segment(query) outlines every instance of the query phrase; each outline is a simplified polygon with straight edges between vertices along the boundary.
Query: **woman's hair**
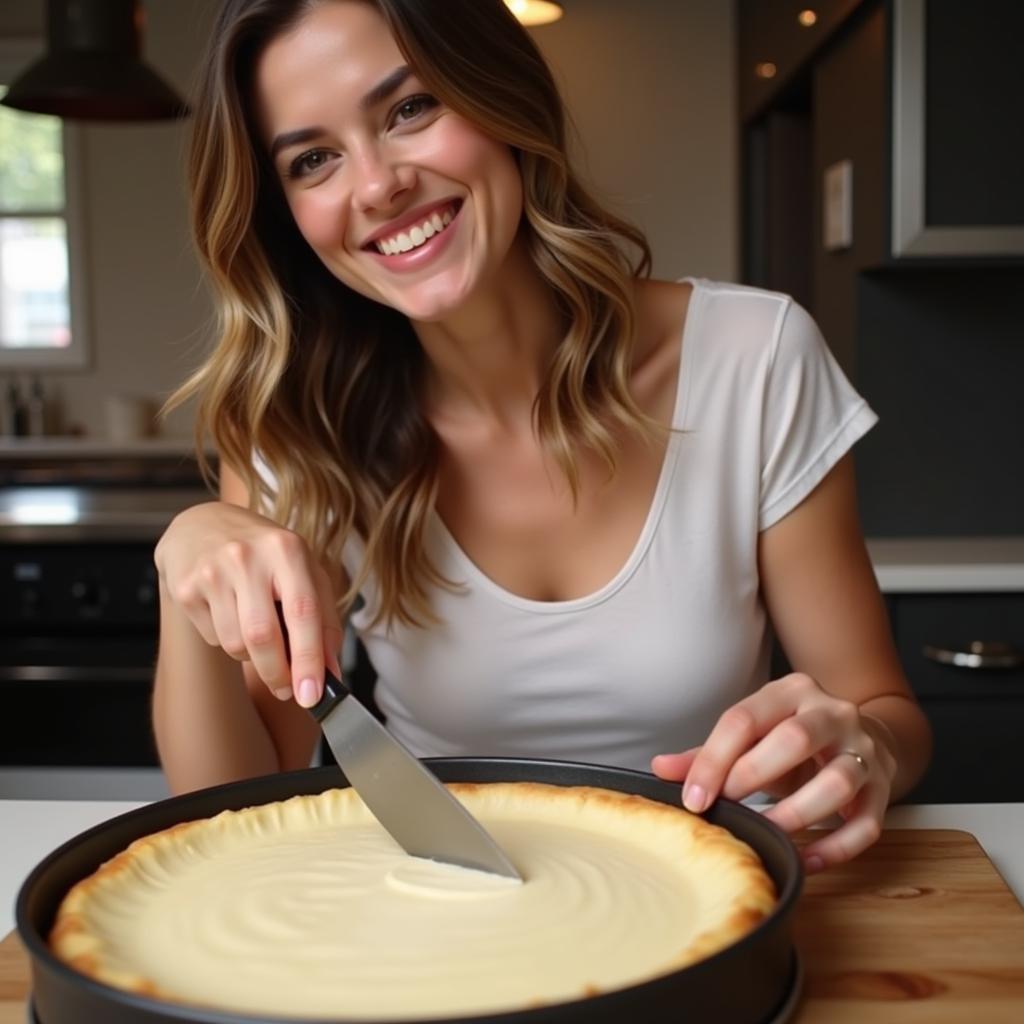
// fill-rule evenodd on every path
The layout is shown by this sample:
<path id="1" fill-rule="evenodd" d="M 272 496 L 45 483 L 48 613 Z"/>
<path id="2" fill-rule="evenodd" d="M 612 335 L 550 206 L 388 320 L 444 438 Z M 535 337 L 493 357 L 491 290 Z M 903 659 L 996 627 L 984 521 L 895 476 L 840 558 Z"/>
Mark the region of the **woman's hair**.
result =
<path id="1" fill-rule="evenodd" d="M 373 618 L 421 624 L 432 620 L 430 586 L 453 586 L 432 566 L 425 549 L 425 530 L 437 493 L 439 440 L 422 412 L 421 389 L 425 358 L 408 319 L 346 287 L 327 270 L 299 233 L 259 136 L 253 111 L 255 65 L 264 48 L 323 0 L 227 0 L 220 12 L 198 86 L 188 168 L 193 236 L 215 291 L 219 340 L 208 359 L 169 400 L 173 406 L 197 395 L 196 442 L 211 437 L 222 459 L 238 472 L 248 487 L 251 504 L 302 535 L 325 566 L 338 565 L 344 545 L 353 532 L 364 544 L 365 559 L 339 603 L 347 610 L 369 577 L 380 594 Z M 632 277 L 650 270 L 650 251 L 640 231 L 601 208 L 580 185 L 567 160 L 565 112 L 550 70 L 530 37 L 500 0 L 363 0 L 379 10 L 411 68 L 442 103 L 512 149 L 522 176 L 524 203 L 522 225 L 531 258 L 552 289 L 565 331 L 534 403 L 534 429 L 578 494 L 578 452 L 589 447 L 614 471 L 616 424 L 647 433 L 652 428 L 629 391 L 634 329 Z M 623 242 L 639 250 L 633 265 L 623 252 Z M 260 458 L 273 480 L 256 470 Z"/>

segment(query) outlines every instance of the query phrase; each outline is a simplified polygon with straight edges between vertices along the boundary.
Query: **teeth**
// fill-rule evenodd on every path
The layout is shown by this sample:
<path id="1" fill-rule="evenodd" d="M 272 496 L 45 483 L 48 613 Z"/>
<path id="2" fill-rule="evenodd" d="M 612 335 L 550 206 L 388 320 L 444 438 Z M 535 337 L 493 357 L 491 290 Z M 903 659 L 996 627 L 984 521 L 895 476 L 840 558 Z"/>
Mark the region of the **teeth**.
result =
<path id="1" fill-rule="evenodd" d="M 385 255 L 391 255 L 407 252 L 422 245 L 432 237 L 445 229 L 452 222 L 454 214 L 449 206 L 442 213 L 434 212 L 430 218 L 420 225 L 413 227 L 407 232 L 402 232 L 393 238 L 378 240 L 375 244 L 378 251 Z"/>

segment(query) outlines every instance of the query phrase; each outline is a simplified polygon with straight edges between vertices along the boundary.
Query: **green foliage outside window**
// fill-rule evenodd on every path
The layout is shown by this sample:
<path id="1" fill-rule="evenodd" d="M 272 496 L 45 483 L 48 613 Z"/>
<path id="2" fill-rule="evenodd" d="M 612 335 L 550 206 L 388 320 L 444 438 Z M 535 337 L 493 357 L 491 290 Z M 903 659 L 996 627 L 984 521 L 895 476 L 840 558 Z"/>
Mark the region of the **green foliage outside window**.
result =
<path id="1" fill-rule="evenodd" d="M 64 167 L 60 119 L 54 116 L 31 114 L 0 106 L 0 213 L 63 211 L 64 205 Z M 6 86 L 0 86 L 0 98 L 7 92 Z"/>

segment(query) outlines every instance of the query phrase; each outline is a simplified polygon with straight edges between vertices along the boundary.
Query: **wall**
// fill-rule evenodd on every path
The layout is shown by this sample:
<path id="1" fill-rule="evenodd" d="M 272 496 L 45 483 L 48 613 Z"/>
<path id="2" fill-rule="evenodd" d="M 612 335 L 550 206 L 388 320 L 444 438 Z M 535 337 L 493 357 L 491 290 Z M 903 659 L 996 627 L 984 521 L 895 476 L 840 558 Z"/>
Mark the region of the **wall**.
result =
<path id="1" fill-rule="evenodd" d="M 554 69 L 587 153 L 581 162 L 600 195 L 618 212 L 640 226 L 646 233 L 653 249 L 655 275 L 669 279 L 687 274 L 734 280 L 738 272 L 737 132 L 736 126 L 734 12 L 733 0 L 565 0 L 566 17 L 534 32 L 537 40 Z"/>
<path id="2" fill-rule="evenodd" d="M 861 275 L 857 283 L 859 385 L 881 421 L 858 446 L 858 468 L 863 526 L 874 536 L 1019 535 L 1024 531 L 1024 464 L 1020 447 L 1024 432 L 1024 403 L 1020 395 L 1024 372 L 1024 352 L 1020 297 L 1024 292 L 1024 267 L 975 267 L 898 268 Z"/>
<path id="3" fill-rule="evenodd" d="M 659 276 L 701 275 L 734 278 L 737 264 L 735 169 L 733 4 L 727 0 L 687 0 L 682 4 L 653 0 L 566 0 L 566 18 L 534 31 L 568 99 L 586 156 L 586 178 L 614 209 L 649 232 Z M 104 397 L 114 391 L 163 397 L 198 363 L 207 338 L 211 307 L 190 249 L 182 171 L 188 124 L 89 125 L 83 128 L 83 166 L 79 168 L 86 194 L 89 313 L 92 342 L 92 364 L 86 371 L 46 374 L 47 385 L 59 393 L 68 421 L 102 435 Z M 145 54 L 150 63 L 183 92 L 187 92 L 217 5 L 213 0 L 146 0 Z M 43 0 L 0 4 L 0 35 L 43 35 Z M 180 413 L 166 425 L 168 434 L 189 433 L 189 417 Z"/>

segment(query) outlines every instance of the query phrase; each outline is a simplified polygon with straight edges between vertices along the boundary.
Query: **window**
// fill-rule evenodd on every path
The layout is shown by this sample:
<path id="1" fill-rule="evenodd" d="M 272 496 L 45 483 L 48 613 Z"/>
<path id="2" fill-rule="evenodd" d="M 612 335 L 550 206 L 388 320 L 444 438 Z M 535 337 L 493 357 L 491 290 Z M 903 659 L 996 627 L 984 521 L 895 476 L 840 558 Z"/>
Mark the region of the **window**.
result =
<path id="1" fill-rule="evenodd" d="M 87 362 L 81 252 L 80 209 L 75 178 L 78 129 L 56 117 L 28 113 L 0 106 L 0 368 L 42 368 L 83 366 Z M 0 97 L 16 73 L 37 55 L 38 49 L 0 41 Z"/>

